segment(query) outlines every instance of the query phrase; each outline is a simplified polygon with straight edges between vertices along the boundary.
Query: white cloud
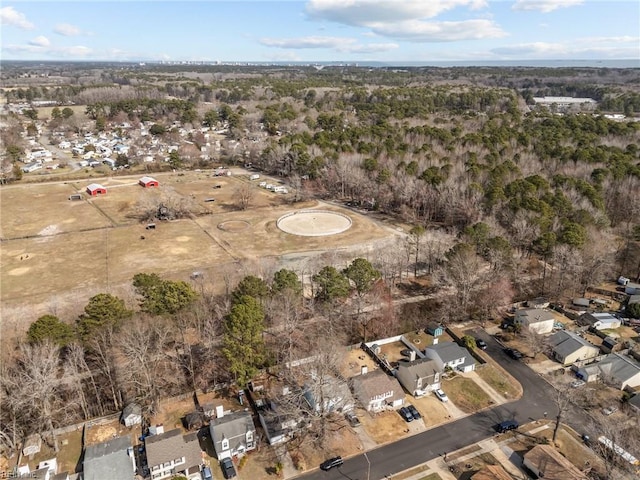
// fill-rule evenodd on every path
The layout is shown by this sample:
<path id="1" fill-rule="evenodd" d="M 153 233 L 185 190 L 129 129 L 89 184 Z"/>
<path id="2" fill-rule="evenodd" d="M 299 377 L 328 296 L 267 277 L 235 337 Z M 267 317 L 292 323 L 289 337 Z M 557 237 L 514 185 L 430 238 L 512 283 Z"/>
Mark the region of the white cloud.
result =
<path id="1" fill-rule="evenodd" d="M 336 48 L 342 45 L 350 43 L 355 43 L 355 40 L 350 38 L 332 37 L 312 36 L 310 37 L 305 37 L 285 39 L 264 38 L 260 40 L 260 44 L 267 46 L 288 49 L 299 49 L 322 48 Z"/>
<path id="2" fill-rule="evenodd" d="M 503 37 L 507 35 L 498 25 L 489 20 L 478 19 L 455 22 L 428 22 L 413 20 L 388 24 L 383 23 L 371 25 L 372 31 L 379 35 L 401 39 L 413 42 L 446 42 Z"/>
<path id="3" fill-rule="evenodd" d="M 394 43 L 381 43 L 359 44 L 356 39 L 343 37 L 332 37 L 312 36 L 310 37 L 304 37 L 284 39 L 264 38 L 260 40 L 260 44 L 270 47 L 285 49 L 330 49 L 337 52 L 348 53 L 373 53 L 389 51 L 398 48 L 398 45 Z"/>
<path id="4" fill-rule="evenodd" d="M 93 52 L 90 48 L 83 46 L 55 47 L 31 44 L 26 45 L 10 45 L 2 46 L 2 50 L 14 54 L 38 54 L 37 58 L 42 58 L 46 57 L 53 58 L 86 58 Z"/>
<path id="5" fill-rule="evenodd" d="M 439 22 L 431 19 L 447 11 L 457 8 L 476 10 L 487 7 L 486 0 L 311 0 L 307 3 L 306 10 L 310 18 L 329 21 L 351 26 L 367 28 L 375 35 L 416 42 L 446 42 L 466 40 L 504 37 L 506 34 L 496 23 L 489 19 L 471 19 L 459 21 Z"/>
<path id="6" fill-rule="evenodd" d="M 0 9 L 0 19 L 2 25 L 9 25 L 17 27 L 24 30 L 30 30 L 35 28 L 34 24 L 28 21 L 25 15 L 17 11 L 12 7 L 4 7 Z"/>
<path id="7" fill-rule="evenodd" d="M 50 42 L 48 38 L 44 36 L 41 35 L 29 41 L 30 45 L 42 47 L 46 47 L 50 45 Z"/>
<path id="8" fill-rule="evenodd" d="M 580 39 L 568 44 L 558 43 L 536 42 L 519 44 L 496 48 L 491 50 L 491 53 L 498 55 L 504 58 L 515 58 L 520 59 L 524 58 L 545 60 L 556 59 L 603 59 L 638 58 L 640 55 L 640 46 L 632 44 L 628 46 L 622 45 L 601 45 L 596 42 L 588 44 L 583 43 Z"/>
<path id="9" fill-rule="evenodd" d="M 311 18 L 326 20 L 353 26 L 367 26 L 372 22 L 394 22 L 419 18 L 432 18 L 446 11 L 459 7 L 468 7 L 472 9 L 479 9 L 487 6 L 487 0 L 310 0 L 306 6 L 306 12 Z"/>
<path id="10" fill-rule="evenodd" d="M 513 10 L 528 11 L 540 11 L 543 13 L 548 13 L 560 8 L 564 8 L 576 6 L 582 4 L 584 0 L 517 0 L 512 7 Z"/>
<path id="11" fill-rule="evenodd" d="M 65 36 L 76 36 L 82 33 L 80 29 L 73 25 L 64 23 L 62 24 L 57 24 L 54 28 L 54 32 L 60 35 Z"/>

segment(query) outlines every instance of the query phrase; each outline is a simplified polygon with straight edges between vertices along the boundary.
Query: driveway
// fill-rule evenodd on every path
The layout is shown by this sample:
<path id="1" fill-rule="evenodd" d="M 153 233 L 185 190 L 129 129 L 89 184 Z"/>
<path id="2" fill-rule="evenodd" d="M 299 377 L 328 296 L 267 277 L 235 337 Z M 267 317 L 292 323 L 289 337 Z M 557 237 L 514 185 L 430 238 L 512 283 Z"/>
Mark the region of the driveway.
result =
<path id="1" fill-rule="evenodd" d="M 473 332 L 475 336 L 486 341 L 488 345 L 486 352 L 509 373 L 519 380 L 523 388 L 523 395 L 519 400 L 471 415 L 367 452 L 367 456 L 359 455 L 345 460 L 344 465 L 338 469 L 327 472 L 314 471 L 298 477 L 308 479 L 347 479 L 352 480 L 379 479 L 430 461 L 447 452 L 452 452 L 495 436 L 493 428 L 497 423 L 507 419 L 515 419 L 522 424 L 542 418 L 547 411 L 549 418 L 554 418 L 557 410 L 553 398 L 553 387 L 525 364 L 507 356 L 498 342 L 484 331 L 479 329 Z M 564 421 L 579 432 L 584 431 L 590 420 L 583 410 L 575 408 L 566 413 Z"/>

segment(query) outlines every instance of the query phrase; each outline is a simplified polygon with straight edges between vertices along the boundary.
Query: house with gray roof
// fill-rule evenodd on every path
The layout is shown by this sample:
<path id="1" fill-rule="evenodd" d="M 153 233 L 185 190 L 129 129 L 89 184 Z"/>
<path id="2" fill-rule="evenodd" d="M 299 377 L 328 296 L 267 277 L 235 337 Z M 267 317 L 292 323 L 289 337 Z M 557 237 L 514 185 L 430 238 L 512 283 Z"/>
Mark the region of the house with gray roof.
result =
<path id="1" fill-rule="evenodd" d="M 580 325 L 588 326 L 596 330 L 615 329 L 621 327 L 621 320 L 609 313 L 603 313 L 586 313 L 580 316 L 577 321 Z"/>
<path id="2" fill-rule="evenodd" d="M 199 478 L 201 465 L 203 464 L 202 453 L 196 433 L 191 433 L 183 436 L 180 429 L 175 429 L 164 433 L 145 437 L 145 447 L 148 465 L 152 480 L 159 480 L 181 474 L 185 475 L 188 479 Z"/>
<path id="3" fill-rule="evenodd" d="M 555 319 L 554 315 L 550 311 L 539 308 L 518 309 L 515 314 L 514 323 L 535 332 L 539 334 L 543 334 L 552 332 L 554 327 Z"/>
<path id="4" fill-rule="evenodd" d="M 441 342 L 425 348 L 425 357 L 435 360 L 439 368 L 443 370 L 447 368 L 464 372 L 469 372 L 475 370 L 475 360 L 466 348 L 460 346 L 454 342 Z"/>
<path id="5" fill-rule="evenodd" d="M 367 411 L 378 412 L 388 409 L 396 409 L 403 405 L 405 396 L 404 392 L 401 385 L 395 377 L 388 375 L 383 371 L 379 369 L 369 373 L 366 372 L 351 379 L 354 395 Z"/>
<path id="6" fill-rule="evenodd" d="M 142 410 L 141 406 L 135 403 L 130 403 L 123 409 L 120 420 L 127 427 L 131 427 L 137 424 L 141 424 L 142 420 Z"/>
<path id="7" fill-rule="evenodd" d="M 436 389 L 440 388 L 440 377 L 443 372 L 443 370 L 435 359 L 422 358 L 409 362 L 400 362 L 396 371 L 396 377 L 403 387 L 414 396 L 420 396 Z"/>
<path id="8" fill-rule="evenodd" d="M 135 477 L 136 466 L 134 453 L 132 447 L 131 438 L 128 436 L 122 436 L 94 445 L 90 445 L 85 448 L 83 464 L 84 480 L 111 480 L 115 479 L 128 480 L 133 480 Z"/>
<path id="9" fill-rule="evenodd" d="M 247 452 L 255 449 L 257 441 L 256 429 L 250 413 L 245 411 L 228 414 L 211 420 L 209 428 L 213 444 L 216 454 L 218 460 L 243 455 Z"/>
<path id="10" fill-rule="evenodd" d="M 559 362 L 566 366 L 570 365 L 577 361 L 590 359 L 598 356 L 600 352 L 599 348 L 581 337 L 577 334 L 569 331 L 561 330 L 550 336 L 547 341 L 552 351 L 553 358 Z"/>
<path id="11" fill-rule="evenodd" d="M 640 364 L 628 356 L 615 353 L 606 356 L 603 360 L 584 366 L 577 371 L 577 376 L 588 382 L 598 380 L 613 386 L 622 390 L 628 387 L 634 388 L 640 385 Z"/>

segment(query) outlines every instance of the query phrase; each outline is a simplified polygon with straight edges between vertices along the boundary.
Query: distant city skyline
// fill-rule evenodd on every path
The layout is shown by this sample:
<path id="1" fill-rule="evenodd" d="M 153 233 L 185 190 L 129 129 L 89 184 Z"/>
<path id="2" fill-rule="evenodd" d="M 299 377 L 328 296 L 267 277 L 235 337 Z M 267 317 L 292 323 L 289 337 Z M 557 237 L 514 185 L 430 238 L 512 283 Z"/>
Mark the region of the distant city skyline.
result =
<path id="1" fill-rule="evenodd" d="M 597 65 L 599 60 L 606 66 L 621 65 L 640 68 L 640 2 L 633 0 L 614 1 L 568 0 L 394 0 L 220 1 L 208 0 L 180 2 L 164 0 L 130 1 L 125 0 L 19 1 L 3 2 L 0 12 L 2 27 L 1 60 L 31 60 L 173 62 L 345 63 L 407 65 L 447 63 L 471 65 L 502 64 Z"/>

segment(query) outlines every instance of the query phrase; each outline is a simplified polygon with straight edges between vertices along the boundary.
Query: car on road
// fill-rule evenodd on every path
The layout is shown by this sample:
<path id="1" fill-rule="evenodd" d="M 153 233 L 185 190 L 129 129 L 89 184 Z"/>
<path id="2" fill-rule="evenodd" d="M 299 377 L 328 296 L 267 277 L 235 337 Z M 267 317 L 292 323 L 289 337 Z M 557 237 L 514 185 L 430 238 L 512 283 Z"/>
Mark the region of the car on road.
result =
<path id="1" fill-rule="evenodd" d="M 581 380 L 575 380 L 569 385 L 573 388 L 578 388 L 583 386 L 587 383 L 585 381 Z"/>
<path id="2" fill-rule="evenodd" d="M 411 422 L 415 419 L 414 418 L 410 410 L 406 407 L 401 407 L 398 411 L 402 418 L 407 422 Z"/>
<path id="3" fill-rule="evenodd" d="M 236 477 L 236 473 L 235 468 L 231 459 L 229 458 L 223 458 L 220 463 L 223 474 L 225 479 L 230 479 Z"/>
<path id="4" fill-rule="evenodd" d="M 410 404 L 406 406 L 408 407 L 407 408 L 411 413 L 414 419 L 416 419 L 416 420 L 421 418 L 421 414 L 420 413 L 416 408 L 416 407 L 411 404 Z"/>
<path id="5" fill-rule="evenodd" d="M 513 420 L 508 420 L 500 423 L 495 427 L 496 429 L 499 433 L 503 433 L 508 431 L 517 429 L 519 427 L 519 423 L 517 421 Z"/>
<path id="6" fill-rule="evenodd" d="M 484 340 L 480 339 L 476 339 L 476 346 L 482 350 L 486 350 L 487 346 L 487 344 Z"/>
<path id="7" fill-rule="evenodd" d="M 448 402 L 448 397 L 444 391 L 440 389 L 436 389 L 435 391 L 434 389 L 434 394 L 435 394 L 437 398 L 443 402 Z"/>
<path id="8" fill-rule="evenodd" d="M 349 412 L 345 414 L 345 417 L 351 426 L 354 427 L 360 426 L 360 421 L 357 416 L 353 413 Z"/>
<path id="9" fill-rule="evenodd" d="M 343 461 L 342 457 L 338 456 L 326 460 L 320 464 L 320 469 L 324 471 L 327 471 L 335 467 L 339 467 L 343 465 Z"/>
<path id="10" fill-rule="evenodd" d="M 511 348 L 505 348 L 505 353 L 512 358 L 516 360 L 519 360 L 523 358 L 523 355 L 519 350 Z"/>

